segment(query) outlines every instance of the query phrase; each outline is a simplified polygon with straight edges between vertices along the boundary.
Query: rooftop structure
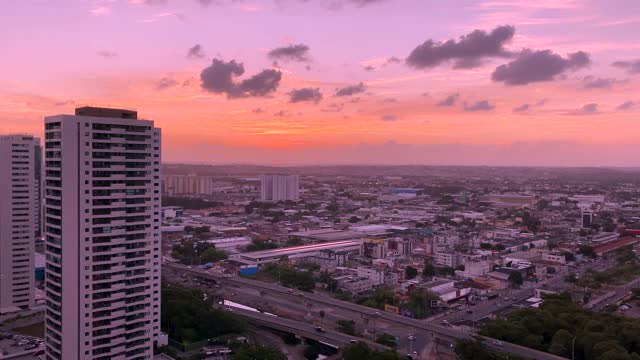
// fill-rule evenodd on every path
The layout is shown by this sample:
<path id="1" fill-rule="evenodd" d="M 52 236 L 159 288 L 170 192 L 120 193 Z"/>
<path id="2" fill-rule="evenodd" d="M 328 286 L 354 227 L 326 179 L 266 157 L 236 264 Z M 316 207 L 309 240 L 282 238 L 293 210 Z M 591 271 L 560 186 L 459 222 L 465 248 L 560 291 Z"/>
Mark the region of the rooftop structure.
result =
<path id="1" fill-rule="evenodd" d="M 247 264 L 254 264 L 259 265 L 278 261 L 282 258 L 292 259 L 301 258 L 318 255 L 321 251 L 331 250 L 335 251 L 360 252 L 362 240 L 345 240 L 340 241 L 298 246 L 243 253 L 231 255 L 230 259 Z"/>

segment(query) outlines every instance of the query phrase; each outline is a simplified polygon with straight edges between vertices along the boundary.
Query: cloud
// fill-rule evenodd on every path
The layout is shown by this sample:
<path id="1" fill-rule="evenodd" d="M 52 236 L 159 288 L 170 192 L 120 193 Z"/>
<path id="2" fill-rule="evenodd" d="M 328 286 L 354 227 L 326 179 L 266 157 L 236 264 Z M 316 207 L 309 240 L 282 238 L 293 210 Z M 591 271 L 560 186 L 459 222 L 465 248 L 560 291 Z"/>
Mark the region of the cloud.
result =
<path id="1" fill-rule="evenodd" d="M 245 70 L 242 63 L 238 63 L 234 60 L 227 62 L 217 59 L 213 59 L 212 64 L 208 67 L 202 70 L 200 75 L 201 81 L 201 86 L 205 91 L 222 94 L 226 94 L 228 98 L 259 97 L 268 95 L 277 90 L 283 74 L 279 71 L 271 69 L 266 69 L 255 75 L 238 83 L 234 82 L 234 78 L 243 75 Z"/>
<path id="2" fill-rule="evenodd" d="M 458 41 L 453 39 L 443 42 L 436 42 L 430 39 L 425 42 L 414 49 L 406 60 L 407 65 L 417 69 L 431 68 L 450 61 L 454 61 L 454 68 L 471 68 L 479 66 L 485 58 L 494 57 L 504 57 L 509 56 L 509 52 L 503 48 L 505 44 L 511 41 L 515 33 L 515 28 L 512 26 L 500 26 L 488 33 L 482 30 L 476 30 L 466 35 L 461 36 Z"/>
<path id="3" fill-rule="evenodd" d="M 574 53 L 569 53 L 567 57 L 563 58 L 549 50 L 534 51 L 529 49 L 524 49 L 515 59 L 508 63 L 497 67 L 491 75 L 493 81 L 498 82 L 502 82 L 507 85 L 524 85 L 535 82 L 551 81 L 568 71 L 574 71 L 587 66 L 590 64 L 590 59 L 589 54 L 581 51 Z"/>
<path id="4" fill-rule="evenodd" d="M 289 102 L 294 103 L 310 101 L 317 103 L 321 100 L 323 96 L 319 88 L 302 88 L 300 89 L 296 89 L 292 90 L 289 94 Z"/>
<path id="5" fill-rule="evenodd" d="M 392 115 L 383 115 L 381 118 L 381 120 L 386 121 L 396 121 L 400 118 L 398 116 Z"/>
<path id="6" fill-rule="evenodd" d="M 282 47 L 276 48 L 269 51 L 268 56 L 272 59 L 277 60 L 288 61 L 305 62 L 309 61 L 309 46 L 302 44 L 295 44 Z"/>
<path id="7" fill-rule="evenodd" d="M 591 115 L 598 114 L 599 112 L 599 105 L 596 103 L 590 103 L 583 105 L 581 108 L 574 110 L 568 112 L 567 115 L 579 115 L 577 116 L 586 115 Z"/>
<path id="8" fill-rule="evenodd" d="M 482 100 L 469 105 L 465 103 L 463 109 L 468 112 L 486 111 L 490 111 L 494 109 L 495 109 L 495 105 L 491 104 L 490 104 L 488 100 Z"/>
<path id="9" fill-rule="evenodd" d="M 115 52 L 114 51 L 102 50 L 97 53 L 99 56 L 107 58 L 112 58 L 117 56 L 118 54 Z"/>
<path id="10" fill-rule="evenodd" d="M 154 6 L 159 5 L 165 5 L 167 2 L 167 0 L 129 0 L 129 3 L 134 4 L 141 4 Z"/>
<path id="11" fill-rule="evenodd" d="M 616 107 L 617 110 L 628 110 L 632 108 L 636 105 L 633 101 L 627 101 L 623 103 Z"/>
<path id="12" fill-rule="evenodd" d="M 442 107 L 449 107 L 455 105 L 459 97 L 459 94 L 457 93 L 447 96 L 446 98 L 441 101 L 440 101 L 435 105 Z"/>
<path id="13" fill-rule="evenodd" d="M 636 74 L 640 73 L 640 59 L 636 59 L 638 60 L 624 61 L 617 61 L 612 64 L 612 66 L 620 68 L 625 70 L 632 74 Z"/>
<path id="14" fill-rule="evenodd" d="M 168 88 L 176 86 L 178 83 L 175 79 L 167 77 L 164 77 L 157 81 L 156 86 L 155 85 L 156 90 L 164 90 Z"/>
<path id="15" fill-rule="evenodd" d="M 191 59 L 195 58 L 197 59 L 204 58 L 205 54 L 203 48 L 200 44 L 196 44 L 188 50 L 187 54 L 187 58 Z"/>
<path id="16" fill-rule="evenodd" d="M 344 104 L 342 103 L 331 103 L 333 104 L 329 104 L 326 108 L 324 108 L 321 110 L 322 112 L 335 113 L 341 112 L 344 108 Z"/>
<path id="17" fill-rule="evenodd" d="M 291 115 L 290 113 L 284 110 L 281 110 L 273 114 L 273 116 L 280 117 L 290 117 Z"/>
<path id="18" fill-rule="evenodd" d="M 363 68 L 367 71 L 372 71 L 376 69 L 376 67 L 371 65 L 368 65 Z"/>
<path id="19" fill-rule="evenodd" d="M 583 80 L 583 88 L 588 89 L 607 89 L 618 83 L 623 82 L 612 78 L 597 78 L 593 76 L 586 76 Z"/>
<path id="20" fill-rule="evenodd" d="M 96 7 L 91 10 L 91 14 L 95 16 L 102 16 L 108 14 L 110 11 L 110 9 L 104 6 L 100 6 Z"/>
<path id="21" fill-rule="evenodd" d="M 515 113 L 521 113 L 526 112 L 530 109 L 530 105 L 525 103 L 512 109 L 512 112 Z"/>
<path id="22" fill-rule="evenodd" d="M 361 82 L 358 84 L 349 86 L 341 88 L 336 89 L 335 97 L 351 96 L 357 94 L 362 93 L 367 90 L 363 82 Z"/>
<path id="23" fill-rule="evenodd" d="M 265 112 L 266 111 L 262 108 L 258 107 L 258 108 L 253 109 L 251 112 L 255 114 L 261 114 Z"/>

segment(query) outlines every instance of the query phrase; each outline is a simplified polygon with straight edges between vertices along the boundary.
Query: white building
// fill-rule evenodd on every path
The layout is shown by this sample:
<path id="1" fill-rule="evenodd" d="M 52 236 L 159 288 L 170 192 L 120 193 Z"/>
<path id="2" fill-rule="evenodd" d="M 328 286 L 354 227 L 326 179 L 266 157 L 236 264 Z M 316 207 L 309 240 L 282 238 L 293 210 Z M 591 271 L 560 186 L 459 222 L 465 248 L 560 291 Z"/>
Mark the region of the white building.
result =
<path id="1" fill-rule="evenodd" d="M 439 265 L 451 267 L 455 267 L 459 265 L 460 264 L 459 260 L 459 256 L 455 253 L 449 252 L 438 252 L 434 254 L 434 264 Z"/>
<path id="2" fill-rule="evenodd" d="M 381 285 L 385 283 L 385 271 L 380 269 L 369 268 L 360 266 L 356 269 L 358 277 L 363 278 L 369 279 L 373 282 L 375 286 Z"/>
<path id="3" fill-rule="evenodd" d="M 294 201 L 299 199 L 299 177 L 296 175 L 261 175 L 261 201 L 281 201 L 292 200 Z"/>
<path id="4" fill-rule="evenodd" d="M 41 155 L 40 140 L 30 135 L 5 135 L 0 137 L 0 313 L 20 308 L 24 309 L 32 307 L 34 303 L 34 264 L 35 238 L 40 235 L 39 221 L 40 217 L 40 198 L 39 194 L 40 184 L 40 169 Z"/>
<path id="5" fill-rule="evenodd" d="M 464 265 L 465 267 L 464 273 L 465 273 L 471 276 L 483 276 L 492 271 L 493 270 L 493 266 L 492 262 L 488 261 L 478 260 L 480 261 L 466 261 Z"/>
<path id="6" fill-rule="evenodd" d="M 215 248 L 223 251 L 232 252 L 238 248 L 246 246 L 251 244 L 252 240 L 247 237 L 231 237 L 227 238 L 211 239 L 206 241 L 210 244 L 214 244 Z"/>
<path id="7" fill-rule="evenodd" d="M 160 148 L 160 129 L 154 127 L 153 121 L 137 119 L 136 111 L 88 107 L 76 108 L 76 115 L 58 115 L 45 118 L 45 136 L 46 270 L 45 286 L 46 294 L 46 360 L 140 360 L 153 358 L 153 344 L 160 334 Z"/>

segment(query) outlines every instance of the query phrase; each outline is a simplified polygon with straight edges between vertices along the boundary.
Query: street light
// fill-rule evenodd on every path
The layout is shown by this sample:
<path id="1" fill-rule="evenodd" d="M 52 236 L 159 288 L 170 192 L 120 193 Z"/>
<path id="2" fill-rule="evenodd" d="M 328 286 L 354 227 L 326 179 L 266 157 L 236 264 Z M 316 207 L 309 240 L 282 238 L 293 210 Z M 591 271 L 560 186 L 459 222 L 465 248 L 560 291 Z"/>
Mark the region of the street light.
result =
<path id="1" fill-rule="evenodd" d="M 572 360 L 575 360 L 575 343 L 576 337 L 574 336 L 571 341 L 572 347 Z"/>

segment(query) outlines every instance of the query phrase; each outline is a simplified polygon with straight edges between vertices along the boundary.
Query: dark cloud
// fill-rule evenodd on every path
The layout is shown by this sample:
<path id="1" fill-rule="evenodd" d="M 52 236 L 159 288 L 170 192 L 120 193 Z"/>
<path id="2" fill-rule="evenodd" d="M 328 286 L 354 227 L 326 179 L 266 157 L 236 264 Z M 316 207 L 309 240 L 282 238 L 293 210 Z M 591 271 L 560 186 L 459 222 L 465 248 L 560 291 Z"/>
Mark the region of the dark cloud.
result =
<path id="1" fill-rule="evenodd" d="M 191 78 L 184 80 L 182 84 L 182 87 L 187 87 L 191 86 L 192 83 L 194 79 L 192 76 Z"/>
<path id="2" fill-rule="evenodd" d="M 65 100 L 63 101 L 59 101 L 54 103 L 54 106 L 59 106 L 74 105 L 75 103 L 75 101 L 73 100 Z"/>
<path id="3" fill-rule="evenodd" d="M 400 118 L 398 116 L 392 115 L 383 115 L 381 118 L 381 120 L 386 121 L 396 121 Z"/>
<path id="4" fill-rule="evenodd" d="M 292 90 L 289 94 L 289 102 L 294 103 L 310 101 L 317 103 L 321 100 L 323 96 L 319 88 L 302 88 L 300 89 L 296 89 Z"/>
<path id="5" fill-rule="evenodd" d="M 217 59 L 213 59 L 212 64 L 208 67 L 202 70 L 200 77 L 202 81 L 201 86 L 205 91 L 222 94 L 226 94 L 228 98 L 256 97 L 265 96 L 275 91 L 278 87 L 282 77 L 281 72 L 270 69 L 266 69 L 255 75 L 238 83 L 234 82 L 234 78 L 244 74 L 244 67 L 242 63 L 238 63 L 234 60 L 227 62 Z"/>
<path id="6" fill-rule="evenodd" d="M 304 44 L 296 44 L 287 46 L 276 48 L 268 52 L 268 56 L 272 59 L 276 60 L 289 61 L 305 62 L 309 61 L 309 56 L 308 54 L 310 47 Z"/>
<path id="7" fill-rule="evenodd" d="M 112 58 L 117 56 L 118 55 L 116 52 L 107 50 L 102 50 L 104 51 L 99 51 L 97 54 L 102 57 L 107 58 Z"/>
<path id="8" fill-rule="evenodd" d="M 329 112 L 334 113 L 341 112 L 344 108 L 344 104 L 340 103 L 331 103 L 333 104 L 329 104 L 325 109 L 324 107 L 321 111 L 325 112 Z"/>
<path id="9" fill-rule="evenodd" d="M 550 81 L 568 71 L 574 71 L 587 66 L 590 64 L 590 59 L 589 54 L 581 51 L 574 53 L 570 53 L 565 59 L 549 50 L 534 51 L 529 49 L 525 49 L 513 60 L 506 64 L 498 66 L 492 74 L 492 80 L 498 82 L 502 82 L 508 85 L 524 85 L 535 82 Z"/>
<path id="10" fill-rule="evenodd" d="M 400 63 L 403 61 L 400 58 L 393 56 L 389 58 L 388 58 L 386 63 L 384 64 Z"/>
<path id="11" fill-rule="evenodd" d="M 372 71 L 376 69 L 374 66 L 370 65 L 366 66 L 363 68 L 367 71 Z"/>
<path id="12" fill-rule="evenodd" d="M 281 110 L 273 114 L 273 116 L 278 117 L 290 117 L 291 115 L 290 113 L 284 110 Z"/>
<path id="13" fill-rule="evenodd" d="M 349 86 L 341 88 L 336 89 L 336 91 L 335 96 L 339 97 L 346 96 L 351 96 L 360 93 L 365 92 L 366 88 L 363 82 L 361 82 L 358 84 Z"/>
<path id="14" fill-rule="evenodd" d="M 515 113 L 521 113 L 526 112 L 530 109 L 530 105 L 525 103 L 512 109 L 512 112 Z"/>
<path id="15" fill-rule="evenodd" d="M 155 6 L 158 5 L 165 5 L 167 2 L 167 0 L 138 0 L 135 2 L 147 5 Z"/>
<path id="16" fill-rule="evenodd" d="M 583 80 L 583 88 L 588 89 L 606 89 L 610 88 L 614 85 L 621 82 L 615 79 L 609 78 L 597 78 L 593 76 L 586 76 Z"/>
<path id="17" fill-rule="evenodd" d="M 566 114 L 571 115 L 591 115 L 598 114 L 599 112 L 599 105 L 596 103 L 590 103 L 584 105 L 580 108 L 576 110 L 570 111 Z"/>
<path id="18" fill-rule="evenodd" d="M 259 107 L 254 109 L 253 108 L 252 113 L 257 114 L 261 114 L 265 112 L 265 110 Z"/>
<path id="19" fill-rule="evenodd" d="M 636 105 L 633 101 L 627 101 L 623 103 L 616 107 L 617 110 L 628 110 L 632 108 Z"/>
<path id="20" fill-rule="evenodd" d="M 436 104 L 438 106 L 445 107 L 449 107 L 455 105 L 459 97 L 459 94 L 455 93 L 457 94 L 452 94 L 448 96 L 444 99 Z"/>
<path id="21" fill-rule="evenodd" d="M 468 112 L 486 111 L 490 111 L 496 108 L 495 107 L 494 105 L 490 104 L 488 100 L 482 100 L 480 101 L 479 101 L 469 105 L 465 103 L 463 109 Z"/>
<path id="22" fill-rule="evenodd" d="M 540 107 L 545 105 L 548 101 L 548 99 L 544 98 L 540 100 L 534 105 Z"/>
<path id="23" fill-rule="evenodd" d="M 636 59 L 638 60 L 624 61 L 617 61 L 612 64 L 612 66 L 620 68 L 625 70 L 632 74 L 636 74 L 640 73 L 640 59 Z"/>
<path id="24" fill-rule="evenodd" d="M 187 58 L 193 59 L 194 58 L 204 58 L 205 56 L 204 50 L 200 44 L 196 44 L 188 50 L 187 54 Z"/>
<path id="25" fill-rule="evenodd" d="M 382 100 L 381 99 L 380 103 L 385 104 L 398 103 L 398 100 L 395 98 L 386 98 Z"/>
<path id="26" fill-rule="evenodd" d="M 476 30 L 466 35 L 461 36 L 458 41 L 453 39 L 443 42 L 436 42 L 430 39 L 425 42 L 414 49 L 406 60 L 406 63 L 410 66 L 417 69 L 421 69 L 434 67 L 449 61 L 454 61 L 454 68 L 468 68 L 477 67 L 485 59 L 491 57 L 502 57 L 509 56 L 509 52 L 504 47 L 505 44 L 511 41 L 515 33 L 515 28 L 512 26 L 500 26 L 488 33 L 482 30 Z"/>
<path id="27" fill-rule="evenodd" d="M 162 78 L 156 82 L 156 87 L 155 85 L 156 90 L 164 90 L 175 86 L 179 84 L 178 83 L 175 79 L 167 77 Z"/>

